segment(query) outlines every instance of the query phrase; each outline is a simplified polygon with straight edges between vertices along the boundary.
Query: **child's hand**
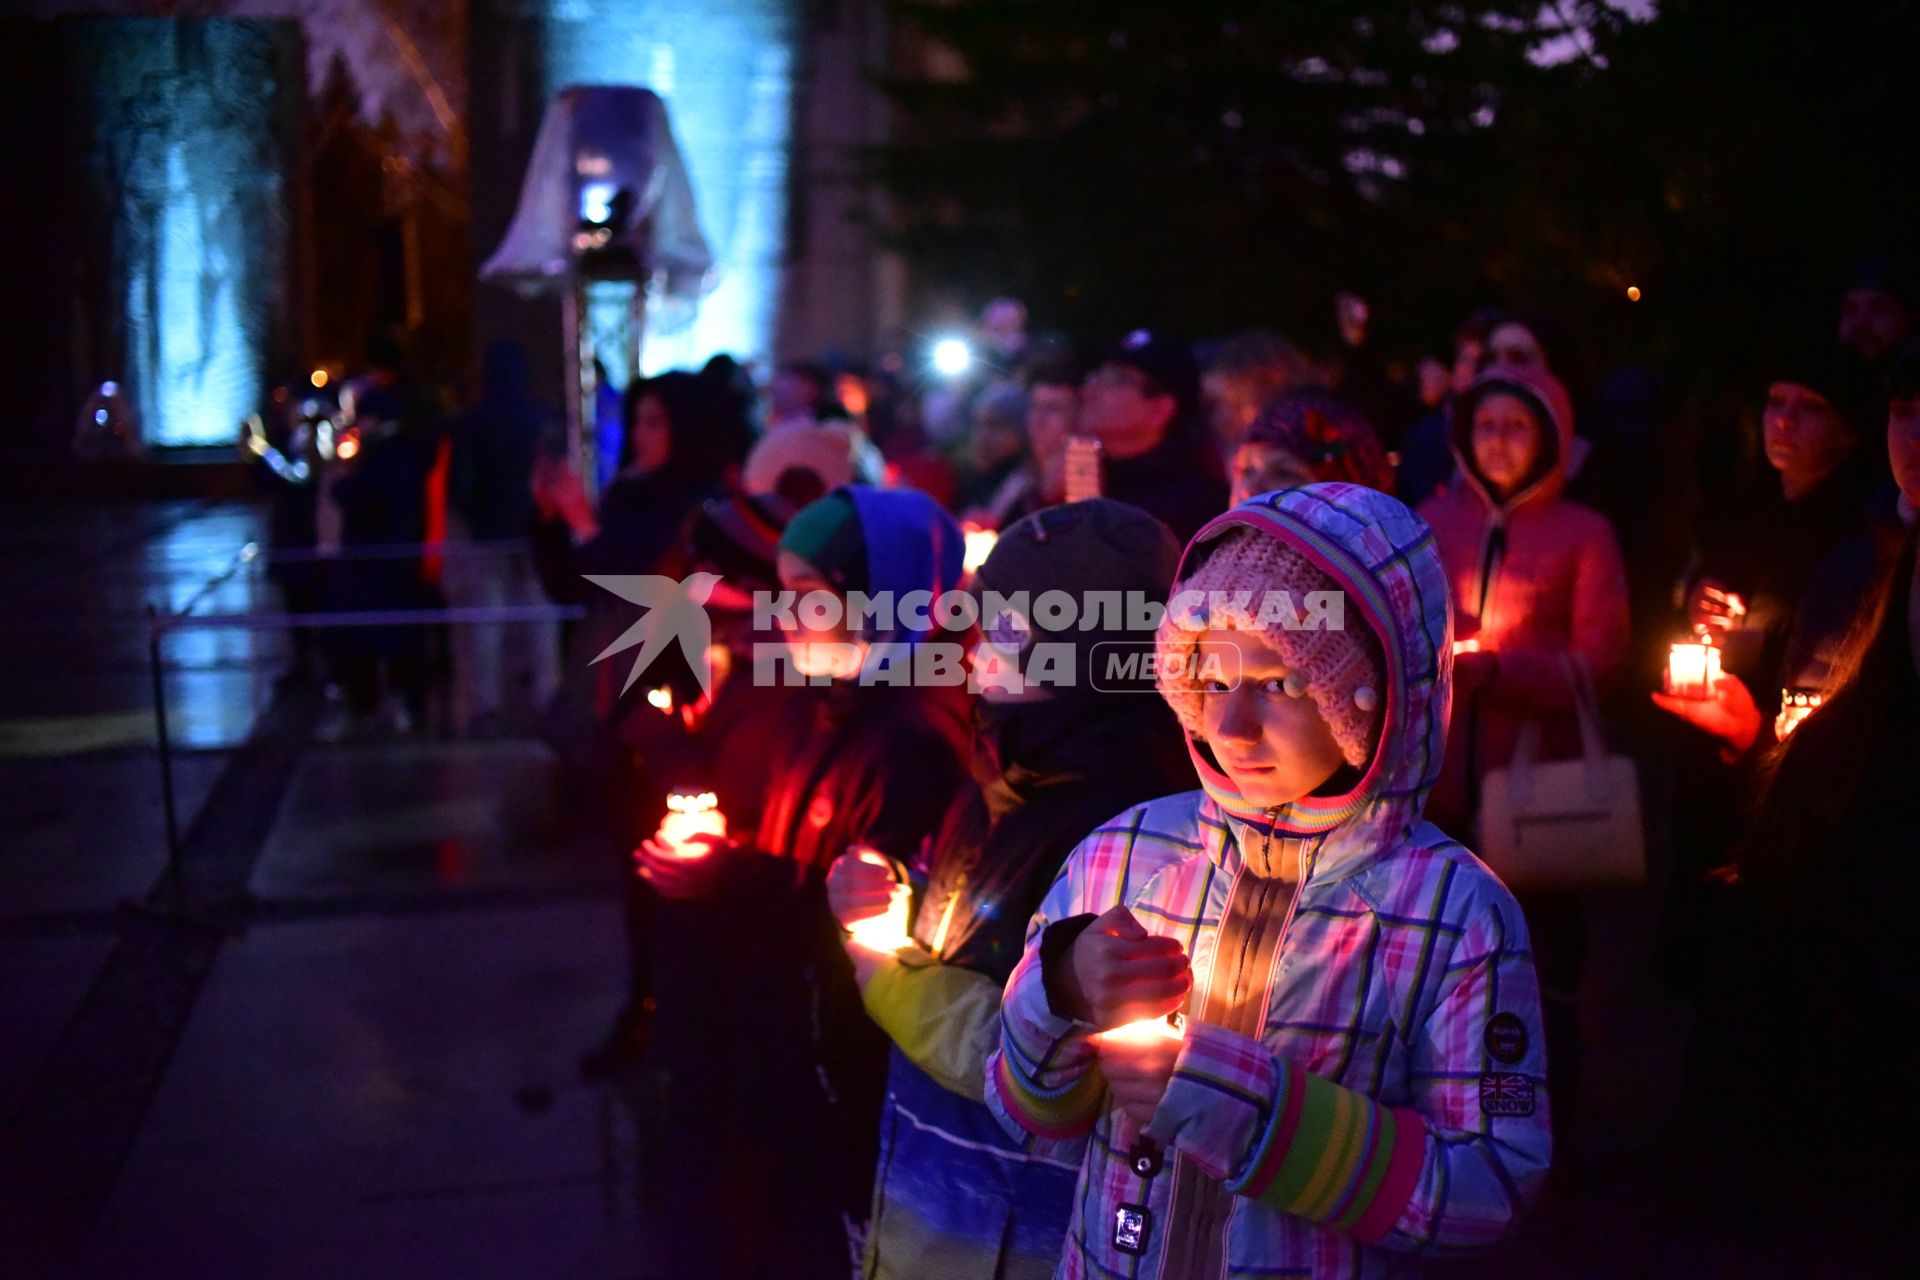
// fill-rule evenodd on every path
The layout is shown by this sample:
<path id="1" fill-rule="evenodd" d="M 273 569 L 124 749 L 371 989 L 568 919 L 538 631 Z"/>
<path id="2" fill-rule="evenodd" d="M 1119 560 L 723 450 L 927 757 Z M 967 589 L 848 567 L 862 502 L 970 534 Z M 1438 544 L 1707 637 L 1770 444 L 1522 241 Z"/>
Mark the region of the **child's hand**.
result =
<path id="1" fill-rule="evenodd" d="M 677 856 L 656 840 L 647 839 L 633 853 L 637 873 L 664 898 L 671 900 L 691 900 L 710 896 L 718 879 L 718 865 L 733 846 L 725 837 L 703 834 L 692 837 L 687 843 L 706 847 L 705 855 L 695 857 Z"/>
<path id="2" fill-rule="evenodd" d="M 1130 1116 L 1143 1128 L 1150 1122 L 1167 1088 L 1181 1045 L 1180 1039 L 1156 1037 L 1144 1040 L 1111 1040 L 1095 1035 L 1094 1040 L 1113 1104 Z"/>
<path id="3" fill-rule="evenodd" d="M 1091 923 L 1072 944 L 1067 956 L 1070 979 L 1080 1007 L 1089 1011 L 1094 1027 L 1109 1028 L 1140 1019 L 1161 1016 L 1179 1007 L 1191 986 L 1191 968 L 1178 941 L 1148 933 L 1124 905 L 1116 905 Z"/>
<path id="4" fill-rule="evenodd" d="M 893 874 L 887 866 L 863 859 L 858 853 L 850 852 L 839 857 L 830 865 L 826 878 L 826 888 L 831 912 L 843 929 L 855 922 L 879 915 L 888 910 L 896 883 Z"/>

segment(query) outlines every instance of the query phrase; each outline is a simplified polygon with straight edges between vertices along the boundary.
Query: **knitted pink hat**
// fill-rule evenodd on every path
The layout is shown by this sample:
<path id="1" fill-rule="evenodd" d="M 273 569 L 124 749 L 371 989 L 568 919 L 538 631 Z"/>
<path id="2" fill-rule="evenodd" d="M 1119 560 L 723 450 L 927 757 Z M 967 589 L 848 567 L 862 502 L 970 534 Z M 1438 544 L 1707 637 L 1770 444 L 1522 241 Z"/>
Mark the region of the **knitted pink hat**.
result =
<path id="1" fill-rule="evenodd" d="M 1191 660 L 1202 635 L 1211 628 L 1236 629 L 1257 634 L 1287 666 L 1287 692 L 1296 697 L 1310 694 L 1349 764 L 1362 768 L 1373 754 L 1378 734 L 1382 663 L 1377 639 L 1362 619 L 1344 616 L 1345 629 L 1285 627 L 1270 608 L 1265 622 L 1261 617 L 1268 592 L 1287 592 L 1291 611 L 1307 618 L 1306 593 L 1340 591 L 1327 574 L 1283 542 L 1242 527 L 1227 532 L 1202 563 L 1174 587 L 1174 597 L 1156 634 L 1159 690 L 1189 734 L 1202 737 L 1202 691 Z"/>

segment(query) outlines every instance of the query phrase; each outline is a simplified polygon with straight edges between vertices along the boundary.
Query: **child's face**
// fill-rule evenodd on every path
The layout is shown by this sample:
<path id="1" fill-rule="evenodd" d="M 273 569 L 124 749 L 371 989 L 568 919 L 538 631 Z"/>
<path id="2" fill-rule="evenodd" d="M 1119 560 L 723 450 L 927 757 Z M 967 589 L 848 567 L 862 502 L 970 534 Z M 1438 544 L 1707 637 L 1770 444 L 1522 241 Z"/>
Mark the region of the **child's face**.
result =
<path id="1" fill-rule="evenodd" d="M 840 614 L 830 619 L 803 607 L 796 607 L 792 626 L 782 619 L 781 628 L 795 668 L 808 677 L 823 676 L 844 679 L 858 673 L 865 656 L 865 644 L 847 627 L 843 599 Z M 782 586 L 803 599 L 815 591 L 839 596 L 837 590 L 818 570 L 798 556 L 784 549 L 778 552 L 777 569 Z"/>
<path id="2" fill-rule="evenodd" d="M 1478 469 L 1489 485 L 1504 495 L 1513 492 L 1533 471 L 1540 453 L 1540 428 L 1530 408 L 1519 397 L 1502 392 L 1494 392 L 1484 396 L 1475 407 L 1472 424 L 1472 449 Z"/>
<path id="3" fill-rule="evenodd" d="M 1211 629 L 1202 636 L 1203 644 L 1234 650 L 1238 657 L 1240 679 L 1235 683 L 1209 681 L 1203 686 L 1202 731 L 1218 764 L 1249 803 L 1265 808 L 1288 804 L 1315 791 L 1345 763 L 1345 756 L 1310 695 L 1288 697 L 1281 684 L 1289 671 L 1279 655 L 1256 636 L 1234 629 Z"/>
<path id="4" fill-rule="evenodd" d="M 1241 444 L 1235 452 L 1231 477 L 1231 504 L 1236 506 L 1251 497 L 1274 490 L 1313 482 L 1313 476 L 1302 468 L 1289 452 L 1270 444 L 1249 442 Z"/>

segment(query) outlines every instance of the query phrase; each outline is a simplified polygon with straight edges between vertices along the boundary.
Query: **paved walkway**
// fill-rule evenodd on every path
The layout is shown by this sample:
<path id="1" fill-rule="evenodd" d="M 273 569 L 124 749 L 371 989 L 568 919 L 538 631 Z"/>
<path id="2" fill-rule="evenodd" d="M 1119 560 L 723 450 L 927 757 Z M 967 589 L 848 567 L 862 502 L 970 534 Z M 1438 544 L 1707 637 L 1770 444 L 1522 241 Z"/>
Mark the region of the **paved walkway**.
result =
<path id="1" fill-rule="evenodd" d="M 0 1114 L 5 1117 L 0 1273 L 10 1275 L 624 1277 L 648 1275 L 638 1159 L 644 1079 L 612 1091 L 581 1085 L 575 1065 L 620 1000 L 624 971 L 618 864 L 575 836 L 556 800 L 551 757 L 534 741 L 403 740 L 325 745 L 310 740 L 319 702 L 310 690 L 276 691 L 290 652 L 282 635 L 186 631 L 168 642 L 166 675 L 190 914 L 171 914 L 146 645 L 146 605 L 181 608 L 260 530 L 249 506 L 179 503 L 6 512 L 0 524 L 0 665 L 0 969 Z M 257 571 L 243 571 L 199 601 L 202 611 L 269 611 L 278 604 Z"/>

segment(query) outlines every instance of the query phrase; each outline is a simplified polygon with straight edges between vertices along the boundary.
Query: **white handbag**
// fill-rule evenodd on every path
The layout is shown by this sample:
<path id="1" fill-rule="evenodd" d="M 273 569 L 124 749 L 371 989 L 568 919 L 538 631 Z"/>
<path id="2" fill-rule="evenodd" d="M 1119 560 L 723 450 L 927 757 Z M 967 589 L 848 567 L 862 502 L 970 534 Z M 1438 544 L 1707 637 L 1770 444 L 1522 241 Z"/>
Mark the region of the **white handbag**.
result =
<path id="1" fill-rule="evenodd" d="M 1566 661 L 1573 686 L 1582 747 L 1581 758 L 1543 763 L 1537 760 L 1541 734 L 1537 722 L 1522 727 L 1511 764 L 1489 771 L 1482 781 L 1478 817 L 1478 854 L 1511 890 L 1522 893 L 1636 886 L 1646 881 L 1646 856 L 1637 767 L 1629 756 L 1607 754 L 1593 684 L 1585 662 L 1578 658 Z"/>

